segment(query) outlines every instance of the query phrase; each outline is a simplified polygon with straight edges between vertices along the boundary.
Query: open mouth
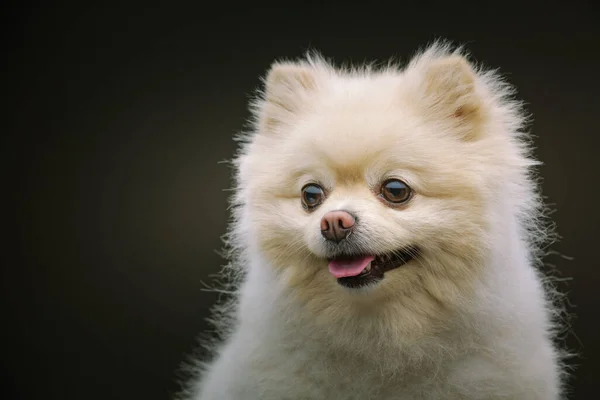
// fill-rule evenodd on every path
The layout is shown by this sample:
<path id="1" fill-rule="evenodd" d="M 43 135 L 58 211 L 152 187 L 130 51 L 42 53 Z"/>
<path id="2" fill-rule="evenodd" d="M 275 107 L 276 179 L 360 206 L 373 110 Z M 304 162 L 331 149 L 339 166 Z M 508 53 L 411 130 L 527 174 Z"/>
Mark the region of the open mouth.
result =
<path id="1" fill-rule="evenodd" d="M 378 282 L 384 278 L 384 273 L 400 267 L 404 265 L 413 259 L 418 255 L 418 249 L 414 247 L 408 247 L 397 251 L 380 255 L 366 255 L 340 256 L 329 259 L 329 271 L 337 280 L 340 285 L 350 288 L 360 288 Z"/>

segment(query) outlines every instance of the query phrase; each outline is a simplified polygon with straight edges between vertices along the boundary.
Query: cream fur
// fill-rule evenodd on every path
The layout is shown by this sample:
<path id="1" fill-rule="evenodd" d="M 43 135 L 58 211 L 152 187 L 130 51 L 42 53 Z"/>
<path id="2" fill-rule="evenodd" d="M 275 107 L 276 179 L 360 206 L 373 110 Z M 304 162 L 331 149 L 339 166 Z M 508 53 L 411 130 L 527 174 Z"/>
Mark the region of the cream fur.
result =
<path id="1" fill-rule="evenodd" d="M 215 358 L 199 367 L 199 374 L 181 397 L 194 400 L 371 399 L 417 400 L 490 399 L 554 400 L 561 398 L 562 369 L 559 354 L 552 341 L 556 328 L 550 291 L 536 268 L 548 231 L 531 169 L 538 164 L 531 156 L 520 104 L 511 98 L 511 90 L 495 73 L 475 67 L 461 51 L 438 42 L 415 56 L 406 67 L 337 69 L 317 55 L 301 61 L 275 63 L 267 75 L 264 92 L 253 105 L 253 131 L 243 137 L 235 164 L 237 173 L 233 220 L 228 241 L 233 263 L 225 270 L 232 275 L 233 301 L 217 308 L 216 318 L 223 340 L 209 345 Z M 348 208 L 358 215 L 374 251 L 390 251 L 407 244 L 420 244 L 423 256 L 400 268 L 387 273 L 383 281 L 372 287 L 354 291 L 340 286 L 328 271 L 318 222 L 326 211 Z M 373 191 L 383 178 L 400 177 L 417 192 L 407 206 L 393 209 L 379 201 Z M 312 213 L 305 212 L 300 203 L 300 187 L 313 179 L 328 189 L 327 201 Z"/>

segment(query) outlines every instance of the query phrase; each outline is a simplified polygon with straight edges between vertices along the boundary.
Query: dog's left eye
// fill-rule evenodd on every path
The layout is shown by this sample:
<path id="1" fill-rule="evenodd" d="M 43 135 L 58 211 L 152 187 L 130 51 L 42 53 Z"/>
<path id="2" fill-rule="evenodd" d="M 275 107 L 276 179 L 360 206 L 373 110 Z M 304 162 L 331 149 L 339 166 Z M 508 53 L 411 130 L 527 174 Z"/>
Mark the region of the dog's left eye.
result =
<path id="1" fill-rule="evenodd" d="M 325 196 L 324 190 L 319 186 L 315 184 L 306 184 L 302 189 L 302 202 L 304 207 L 308 209 L 312 209 L 316 207 L 321 204 L 324 200 Z"/>
<path id="2" fill-rule="evenodd" d="M 409 186 L 405 183 L 400 180 L 395 179 L 391 179 L 384 182 L 381 187 L 381 196 L 388 202 L 397 204 L 404 203 L 410 199 L 412 192 Z"/>

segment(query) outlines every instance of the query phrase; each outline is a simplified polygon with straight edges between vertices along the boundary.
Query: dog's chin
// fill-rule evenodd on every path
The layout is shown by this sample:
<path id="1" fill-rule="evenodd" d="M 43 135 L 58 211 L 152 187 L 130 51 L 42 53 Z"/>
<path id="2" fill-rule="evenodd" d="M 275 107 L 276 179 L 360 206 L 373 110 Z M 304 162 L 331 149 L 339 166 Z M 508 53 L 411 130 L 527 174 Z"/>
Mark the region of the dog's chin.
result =
<path id="1" fill-rule="evenodd" d="M 378 254 L 349 254 L 338 255 L 328 258 L 329 269 L 341 286 L 351 289 L 357 289 L 375 285 L 385 279 L 385 274 L 391 271 L 405 266 L 420 255 L 420 251 L 418 247 L 414 246 L 408 246 L 388 253 Z"/>

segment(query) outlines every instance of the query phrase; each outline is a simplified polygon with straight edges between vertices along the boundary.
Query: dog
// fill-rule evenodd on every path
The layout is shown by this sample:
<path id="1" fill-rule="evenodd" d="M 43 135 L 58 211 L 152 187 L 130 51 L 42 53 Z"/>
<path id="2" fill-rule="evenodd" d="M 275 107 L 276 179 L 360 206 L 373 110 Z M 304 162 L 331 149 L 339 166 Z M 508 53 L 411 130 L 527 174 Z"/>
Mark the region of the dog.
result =
<path id="1" fill-rule="evenodd" d="M 251 131 L 240 136 L 239 152 L 234 160 L 235 174 L 232 223 L 226 240 L 232 261 L 227 268 L 235 293 L 232 299 L 214 309 L 221 340 L 209 344 L 213 357 L 202 363 L 181 398 L 197 400 L 371 399 L 418 400 L 491 399 L 550 400 L 562 399 L 565 370 L 555 338 L 561 322 L 557 320 L 555 292 L 539 269 L 543 246 L 553 235 L 536 180 L 537 164 L 526 128 L 527 117 L 511 86 L 495 72 L 474 64 L 464 50 L 439 41 L 417 52 L 405 66 L 339 68 L 315 52 L 298 61 L 275 61 L 264 78 L 264 88 L 251 104 Z"/>

